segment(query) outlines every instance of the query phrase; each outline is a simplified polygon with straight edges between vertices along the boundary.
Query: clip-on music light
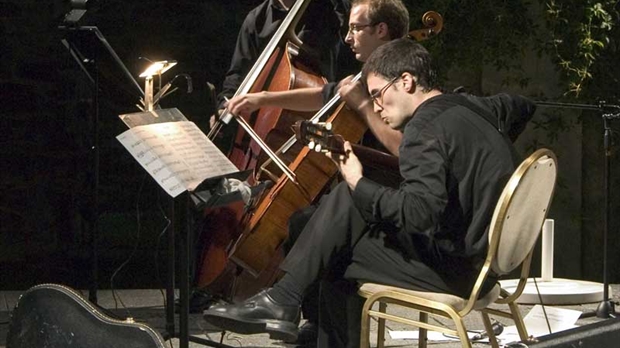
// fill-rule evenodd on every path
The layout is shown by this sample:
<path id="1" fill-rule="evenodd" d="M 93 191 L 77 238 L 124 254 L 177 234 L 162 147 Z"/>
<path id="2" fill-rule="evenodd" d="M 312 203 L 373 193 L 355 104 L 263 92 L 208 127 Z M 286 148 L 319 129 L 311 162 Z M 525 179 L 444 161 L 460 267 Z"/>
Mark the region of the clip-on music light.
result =
<path id="1" fill-rule="evenodd" d="M 174 60 L 169 61 L 166 60 L 154 62 L 143 72 L 138 77 L 145 77 L 145 93 L 144 98 L 142 102 L 144 107 L 143 111 L 153 111 L 154 105 L 156 105 L 159 100 L 163 95 L 161 88 L 161 75 L 178 63 Z M 155 75 L 159 76 L 160 90 L 156 96 L 154 99 L 153 92 L 153 76 Z"/>

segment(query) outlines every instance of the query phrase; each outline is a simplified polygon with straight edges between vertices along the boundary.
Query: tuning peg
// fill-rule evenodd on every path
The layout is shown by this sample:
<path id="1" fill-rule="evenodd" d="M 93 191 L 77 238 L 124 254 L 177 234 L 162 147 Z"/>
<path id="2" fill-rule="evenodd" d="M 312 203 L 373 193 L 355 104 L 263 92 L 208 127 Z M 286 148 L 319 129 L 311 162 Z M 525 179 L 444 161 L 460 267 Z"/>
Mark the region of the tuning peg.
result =
<path id="1" fill-rule="evenodd" d="M 310 141 L 307 146 L 308 146 L 309 149 L 314 149 L 315 145 L 315 142 L 314 141 Z"/>
<path id="2" fill-rule="evenodd" d="M 317 152 L 321 152 L 322 147 L 320 146 L 322 145 L 318 144 L 315 146 L 315 151 Z"/>
<path id="3" fill-rule="evenodd" d="M 324 126 L 324 127 L 327 131 L 331 131 L 332 127 L 332 126 L 331 122 L 326 122 Z"/>

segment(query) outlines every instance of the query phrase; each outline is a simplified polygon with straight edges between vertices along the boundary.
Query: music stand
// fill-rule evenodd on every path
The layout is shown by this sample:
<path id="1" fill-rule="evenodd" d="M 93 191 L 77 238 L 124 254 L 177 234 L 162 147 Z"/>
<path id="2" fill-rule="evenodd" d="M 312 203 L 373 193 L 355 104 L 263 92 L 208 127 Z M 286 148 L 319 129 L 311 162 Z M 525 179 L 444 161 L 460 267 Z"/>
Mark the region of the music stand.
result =
<path id="1" fill-rule="evenodd" d="M 95 88 L 96 93 L 103 92 L 112 95 L 113 92 L 121 92 L 115 97 L 124 96 L 127 98 L 132 98 L 131 102 L 134 103 L 144 96 L 144 92 L 140 85 L 129 71 L 125 65 L 107 40 L 101 32 L 96 26 L 59 26 L 59 29 L 65 32 L 65 36 L 61 41 L 74 59 L 84 74 Z M 100 78 L 103 78 L 105 84 L 114 87 L 106 90 L 101 88 Z"/>
<path id="2" fill-rule="evenodd" d="M 199 212 L 205 209 L 227 205 L 235 202 L 251 200 L 262 195 L 271 185 L 270 181 L 261 182 L 246 191 L 246 198 L 239 190 L 223 193 L 220 189 L 224 180 L 236 179 L 245 182 L 253 172 L 249 170 L 240 172 L 236 170 L 231 172 L 206 178 L 199 183 L 195 188 L 184 190 L 180 194 L 178 190 L 174 191 L 158 182 L 172 197 L 168 214 L 171 218 L 172 222 L 169 232 L 168 278 L 166 289 L 166 332 L 163 336 L 167 339 L 179 338 L 179 348 L 188 348 L 190 341 L 208 346 L 226 348 L 231 346 L 198 337 L 189 335 L 189 292 L 191 275 L 190 270 L 190 251 L 193 244 L 192 237 L 194 216 L 192 212 Z M 161 123 L 181 123 L 187 120 L 178 109 L 159 109 L 147 112 L 120 115 L 121 120 L 130 128 Z M 174 235 L 178 229 L 179 243 L 182 248 L 179 254 L 181 273 L 179 279 L 179 331 L 176 333 L 174 318 L 175 250 L 174 246 L 175 240 Z M 183 206 L 180 210 L 181 216 L 175 216 L 175 197 L 177 196 Z M 177 229 L 175 225 L 181 221 L 184 227 Z M 148 172 L 157 180 L 152 170 Z M 125 147 L 129 149 L 128 144 L 121 141 Z M 218 149 L 219 154 L 228 160 Z M 210 144 L 213 148 L 217 149 L 211 142 Z M 145 169 L 150 170 L 141 163 Z"/>
<path id="3" fill-rule="evenodd" d="M 141 88 L 103 35 L 96 26 L 65 25 L 58 28 L 65 32 L 65 36 L 61 41 L 75 61 L 93 89 L 92 118 L 92 139 L 89 149 L 92 160 L 92 168 L 91 183 L 93 212 L 87 222 L 91 240 L 91 280 L 89 288 L 89 300 L 93 303 L 97 304 L 98 274 L 98 249 L 97 245 L 98 233 L 97 223 L 98 219 L 99 161 L 100 157 L 99 148 L 99 133 L 100 93 L 105 91 L 109 101 L 118 101 L 122 98 L 121 105 L 134 105 L 144 94 Z M 66 19 L 64 23 L 75 24 L 79 18 L 70 21 Z M 84 10 L 76 10 L 79 16 L 83 15 Z M 102 89 L 102 85 L 110 88 L 106 90 Z M 72 18 L 73 11 L 66 17 Z"/>
<path id="4" fill-rule="evenodd" d="M 195 336 L 189 335 L 189 298 L 190 280 L 192 276 L 190 272 L 191 265 L 190 258 L 193 242 L 191 237 L 193 229 L 192 225 L 194 220 L 192 212 L 199 212 L 205 209 L 219 207 L 243 200 L 242 195 L 239 191 L 223 194 L 217 192 L 217 187 L 221 186 L 222 180 L 234 179 L 247 180 L 251 174 L 251 170 L 205 179 L 195 190 L 184 193 L 182 199 L 185 203 L 184 212 L 185 228 L 179 234 L 179 243 L 182 248 L 179 256 L 181 273 L 179 281 L 179 333 L 174 332 L 174 322 L 167 320 L 167 327 L 170 327 L 168 334 L 173 333 L 170 338 L 175 337 L 179 339 L 179 348 L 189 348 L 189 341 L 211 347 L 232 348 L 231 346 Z M 271 181 L 264 181 L 250 188 L 252 198 L 258 197 L 271 186 Z M 174 301 L 167 300 L 166 315 L 174 310 Z M 169 255 L 169 269 L 174 271 L 174 255 Z M 172 293 L 169 280 L 167 293 Z M 170 243 L 174 243 L 173 237 Z"/>

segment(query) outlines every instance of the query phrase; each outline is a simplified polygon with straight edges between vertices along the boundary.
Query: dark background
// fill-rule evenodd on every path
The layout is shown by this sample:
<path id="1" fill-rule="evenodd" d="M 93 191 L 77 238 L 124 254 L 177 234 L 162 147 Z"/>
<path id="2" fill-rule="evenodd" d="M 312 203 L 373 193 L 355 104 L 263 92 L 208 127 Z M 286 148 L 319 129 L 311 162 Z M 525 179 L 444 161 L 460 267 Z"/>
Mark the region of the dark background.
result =
<path id="1" fill-rule="evenodd" d="M 138 100 L 129 81 L 94 37 L 82 43 L 84 52 L 98 57 L 100 94 L 96 92 L 61 41 L 68 33 L 57 28 L 70 8 L 67 1 L 0 1 L 0 108 L 2 176 L 0 182 L 0 289 L 24 289 L 43 282 L 63 283 L 79 289 L 89 286 L 93 246 L 91 222 L 97 217 L 96 242 L 98 253 L 99 287 L 139 288 L 164 287 L 167 239 L 163 233 L 167 223 L 165 209 L 170 200 L 114 138 L 127 128 L 118 118 L 119 114 L 136 112 Z M 192 76 L 194 91 L 188 94 L 181 78 L 178 84 L 179 90 L 162 101 L 162 107 L 176 107 L 204 130 L 215 106 L 206 89 L 207 81 L 219 88 L 229 64 L 238 30 L 246 13 L 261 1 L 223 0 L 126 1 L 108 0 L 86 14 L 82 24 L 97 26 L 141 86 L 145 81 L 137 76 L 148 64 L 141 56 L 153 60 L 177 60 L 179 64 L 163 76 L 163 84 L 182 72 Z M 576 190 L 560 181 L 552 212 L 562 213 L 569 201 L 580 200 L 578 216 L 558 223 L 576 225 L 578 245 L 563 236 L 556 236 L 556 258 L 568 262 L 556 265 L 557 275 L 602 281 L 602 208 L 603 192 L 602 122 L 595 112 L 584 117 L 578 141 L 583 140 L 580 157 L 583 174 L 561 171 L 561 175 L 579 175 L 580 188 Z M 615 252 L 620 245 L 617 216 L 619 202 L 613 194 L 620 184 L 616 174 L 612 174 L 612 216 L 610 252 L 610 281 L 620 281 L 620 271 L 614 268 L 620 256 Z M 95 175 L 94 144 L 99 148 L 99 176 Z M 459 39 L 446 25 L 444 37 Z M 618 169 L 618 157 L 614 152 L 611 171 Z M 551 148 L 561 153 L 560 145 L 552 143 Z M 569 153 L 560 158 L 561 162 L 572 159 Z M 577 250 L 581 253 L 575 256 L 565 254 Z"/>
<path id="2" fill-rule="evenodd" d="M 170 201 L 114 137 L 128 128 L 118 119 L 119 114 L 137 112 L 138 97 L 135 89 L 93 33 L 84 33 L 79 41 L 65 31 L 57 28 L 70 8 L 69 1 L 1 1 L 0 5 L 1 33 L 0 103 L 3 139 L 1 148 L 2 174 L 0 256 L 0 289 L 20 289 L 44 282 L 65 283 L 79 288 L 87 286 L 90 277 L 92 244 L 90 223 L 97 215 L 100 287 L 110 287 L 112 273 L 128 260 L 114 279 L 114 286 L 144 288 L 160 286 L 161 270 L 165 270 L 166 239 L 162 234 L 167 222 L 163 210 Z M 185 116 L 205 130 L 214 106 L 206 87 L 207 82 L 220 86 L 229 64 L 238 30 L 246 13 L 260 1 L 215 1 L 101 1 L 82 18 L 81 25 L 96 25 L 143 89 L 145 79 L 137 77 L 149 64 L 143 57 L 153 60 L 177 60 L 178 64 L 161 78 L 165 83 L 181 72 L 191 75 L 194 89 L 189 95 L 182 77 L 174 84 L 180 88 L 161 102 L 162 107 L 177 107 Z M 98 65 L 86 63 L 85 67 L 98 79 L 99 94 L 60 41 L 67 37 L 88 58 L 96 58 Z M 95 152 L 92 147 L 97 143 L 99 151 L 98 191 L 95 191 Z"/>

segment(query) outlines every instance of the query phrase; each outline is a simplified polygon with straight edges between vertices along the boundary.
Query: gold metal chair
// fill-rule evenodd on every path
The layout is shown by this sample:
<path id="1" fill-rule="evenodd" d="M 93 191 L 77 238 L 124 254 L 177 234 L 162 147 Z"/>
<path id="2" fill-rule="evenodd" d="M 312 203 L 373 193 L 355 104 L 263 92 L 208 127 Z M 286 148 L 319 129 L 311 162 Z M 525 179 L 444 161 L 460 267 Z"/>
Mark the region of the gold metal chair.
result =
<path id="1" fill-rule="evenodd" d="M 491 345 L 495 348 L 499 346 L 493 332 L 489 314 L 510 318 L 514 321 L 522 340 L 527 339 L 527 332 L 515 300 L 521 293 L 528 277 L 532 253 L 548 211 L 552 198 L 557 175 L 557 160 L 553 152 L 547 149 L 539 149 L 522 162 L 508 181 L 497 203 L 489 229 L 489 245 L 486 258 L 469 297 L 465 299 L 449 294 L 409 290 L 380 284 L 366 283 L 360 287 L 359 294 L 367 299 L 363 308 L 360 347 L 365 348 L 370 347 L 370 317 L 378 318 L 378 330 L 377 347 L 384 348 L 385 322 L 387 320 L 414 326 L 419 328 L 419 347 L 423 348 L 427 346 L 427 329 L 458 337 L 464 347 L 472 347 L 463 320 L 472 310 L 480 311 Z M 521 283 L 513 294 L 509 294 L 497 285 L 485 296 L 479 298 L 481 287 L 490 271 L 499 276 L 506 275 L 521 266 Z M 419 311 L 419 320 L 386 312 L 387 303 L 398 305 Z M 429 314 L 449 318 L 454 322 L 454 329 L 429 323 Z M 494 303 L 508 304 L 510 312 L 487 308 Z M 373 310 L 373 305 L 378 302 L 378 310 Z"/>

